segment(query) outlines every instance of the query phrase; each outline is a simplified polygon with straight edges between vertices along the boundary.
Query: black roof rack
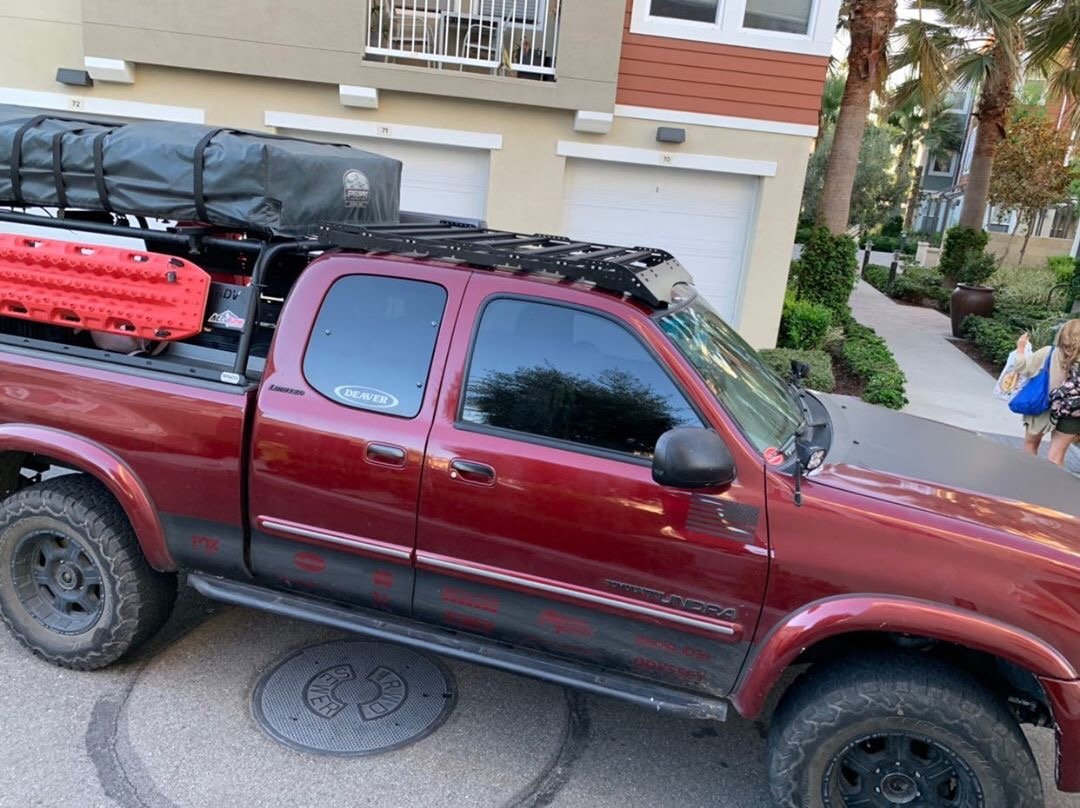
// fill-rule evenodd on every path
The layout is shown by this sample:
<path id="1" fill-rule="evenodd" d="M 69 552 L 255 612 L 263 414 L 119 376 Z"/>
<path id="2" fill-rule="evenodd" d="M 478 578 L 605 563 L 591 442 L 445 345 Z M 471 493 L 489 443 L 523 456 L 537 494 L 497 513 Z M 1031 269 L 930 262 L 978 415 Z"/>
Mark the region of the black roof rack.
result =
<path id="1" fill-rule="evenodd" d="M 360 251 L 394 253 L 452 260 L 475 266 L 554 275 L 570 280 L 589 282 L 602 289 L 629 295 L 654 308 L 663 308 L 671 302 L 672 288 L 676 283 L 693 283 L 690 274 L 673 256 L 662 250 L 638 247 L 618 247 L 551 235 L 528 235 L 446 220 L 440 223 L 427 222 L 363 226 L 340 223 L 326 223 L 319 227 L 319 240 L 326 246 Z"/>

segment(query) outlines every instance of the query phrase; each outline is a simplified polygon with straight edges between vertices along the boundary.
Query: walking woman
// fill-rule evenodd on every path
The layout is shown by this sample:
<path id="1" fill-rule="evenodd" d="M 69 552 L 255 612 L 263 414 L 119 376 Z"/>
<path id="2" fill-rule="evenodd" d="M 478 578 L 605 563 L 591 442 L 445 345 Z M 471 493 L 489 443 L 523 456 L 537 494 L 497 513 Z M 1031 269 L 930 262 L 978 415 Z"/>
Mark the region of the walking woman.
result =
<path id="1" fill-rule="evenodd" d="M 1024 423 L 1026 431 L 1025 449 L 1036 455 L 1044 435 L 1051 433 L 1049 460 L 1062 467 L 1068 447 L 1080 434 L 1080 403 L 1075 398 L 1080 391 L 1077 387 L 1080 383 L 1080 319 L 1073 319 L 1063 325 L 1055 338 L 1049 381 L 1052 409 L 1036 416 L 1025 416 Z M 1028 355 L 1029 336 L 1024 333 L 1017 342 L 1018 361 L 1015 369 L 1023 376 L 1031 377 L 1039 373 L 1051 356 L 1052 347 L 1048 346 Z"/>

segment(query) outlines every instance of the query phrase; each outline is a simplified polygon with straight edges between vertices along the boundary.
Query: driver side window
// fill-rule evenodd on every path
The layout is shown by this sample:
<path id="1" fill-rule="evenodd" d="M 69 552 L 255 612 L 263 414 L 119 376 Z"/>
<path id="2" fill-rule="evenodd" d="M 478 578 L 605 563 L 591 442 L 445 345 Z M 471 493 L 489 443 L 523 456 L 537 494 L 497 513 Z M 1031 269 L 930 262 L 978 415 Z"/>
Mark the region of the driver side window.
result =
<path id="1" fill-rule="evenodd" d="M 670 377 L 640 341 L 624 327 L 605 317 L 566 306 L 514 299 L 497 299 L 485 306 L 474 343 L 460 418 L 461 422 L 531 435 L 651 459 L 658 436 L 675 427 L 703 427 L 703 422 Z"/>

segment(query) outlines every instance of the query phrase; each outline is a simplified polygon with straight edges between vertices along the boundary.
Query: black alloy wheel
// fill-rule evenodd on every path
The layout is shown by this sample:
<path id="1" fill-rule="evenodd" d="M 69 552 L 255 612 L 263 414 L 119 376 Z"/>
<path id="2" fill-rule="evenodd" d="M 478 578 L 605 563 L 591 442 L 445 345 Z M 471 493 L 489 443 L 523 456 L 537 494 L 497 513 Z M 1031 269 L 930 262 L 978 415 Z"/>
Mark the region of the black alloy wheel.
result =
<path id="1" fill-rule="evenodd" d="M 824 805 L 848 808 L 894 808 L 899 805 L 914 808 L 982 808 L 985 804 L 981 787 L 972 769 L 953 750 L 929 738 L 898 732 L 864 735 L 852 741 L 837 753 L 826 768 L 822 784 Z"/>
<path id="2" fill-rule="evenodd" d="M 71 635 L 86 632 L 94 626 L 102 614 L 104 597 L 101 571 L 79 541 L 49 530 L 44 530 L 24 536 L 15 548 L 12 559 L 12 579 L 16 595 L 26 610 L 44 626 L 57 633 Z"/>

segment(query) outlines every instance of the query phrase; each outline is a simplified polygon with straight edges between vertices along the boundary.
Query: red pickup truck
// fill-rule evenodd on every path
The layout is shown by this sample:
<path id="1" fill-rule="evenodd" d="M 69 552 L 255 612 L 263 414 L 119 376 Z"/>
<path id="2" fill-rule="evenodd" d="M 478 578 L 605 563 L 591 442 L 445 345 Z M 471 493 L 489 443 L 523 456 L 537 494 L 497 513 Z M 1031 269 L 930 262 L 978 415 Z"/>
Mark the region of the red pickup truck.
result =
<path id="1" fill-rule="evenodd" d="M 205 596 L 321 623 L 696 718 L 772 713 L 768 763 L 771 792 L 779 806 L 942 806 L 1026 808 L 1043 805 L 1042 786 L 1021 723 L 1056 727 L 1059 789 L 1080 792 L 1080 486 L 1063 471 L 960 430 L 798 387 L 777 377 L 696 292 L 684 270 L 665 253 L 457 226 L 324 227 L 319 241 L 269 242 L 3 213 L 1 220 L 144 238 L 149 251 L 207 267 L 213 281 L 207 326 L 191 339 L 106 343 L 63 313 L 61 325 L 32 322 L 6 303 L 0 321 L 0 611 L 14 635 L 33 652 L 58 665 L 87 670 L 114 662 L 155 632 L 169 615 L 180 571 Z"/>

